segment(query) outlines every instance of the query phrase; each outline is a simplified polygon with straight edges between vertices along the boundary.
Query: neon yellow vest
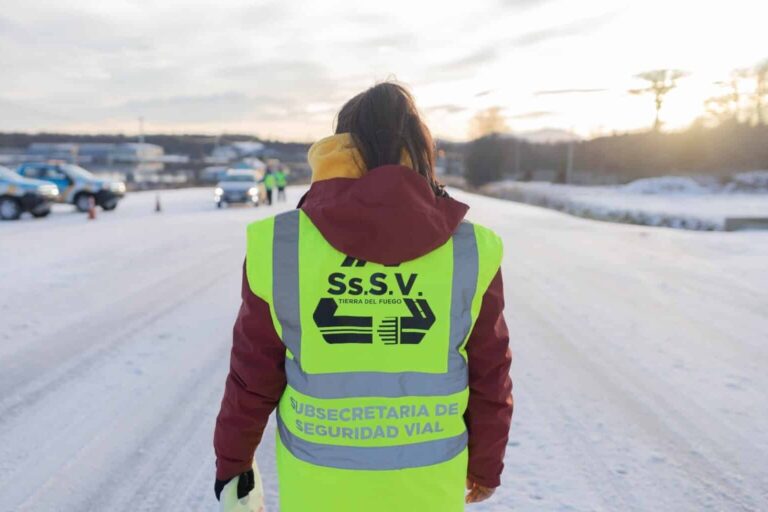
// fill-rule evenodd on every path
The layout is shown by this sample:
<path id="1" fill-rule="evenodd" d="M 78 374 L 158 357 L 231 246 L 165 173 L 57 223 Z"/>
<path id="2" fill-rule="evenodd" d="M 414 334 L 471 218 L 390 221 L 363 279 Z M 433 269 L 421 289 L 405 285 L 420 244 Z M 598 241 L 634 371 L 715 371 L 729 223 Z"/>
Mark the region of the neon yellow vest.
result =
<path id="1" fill-rule="evenodd" d="M 467 435 L 463 419 L 468 397 L 465 343 L 479 312 L 482 297 L 500 265 L 502 250 L 500 239 L 488 229 L 464 222 L 446 244 L 419 258 L 392 267 L 350 258 L 333 248 L 300 209 L 253 223 L 248 227 L 247 272 L 252 292 L 268 303 L 276 330 L 286 347 L 287 385 L 278 408 L 277 458 L 282 512 L 324 512 L 383 511 L 456 512 L 464 510 L 463 497 L 467 466 Z"/>
<path id="2" fill-rule="evenodd" d="M 274 172 L 275 179 L 277 188 L 278 187 L 284 187 L 287 185 L 287 181 L 286 174 L 281 170 L 279 170 Z"/>

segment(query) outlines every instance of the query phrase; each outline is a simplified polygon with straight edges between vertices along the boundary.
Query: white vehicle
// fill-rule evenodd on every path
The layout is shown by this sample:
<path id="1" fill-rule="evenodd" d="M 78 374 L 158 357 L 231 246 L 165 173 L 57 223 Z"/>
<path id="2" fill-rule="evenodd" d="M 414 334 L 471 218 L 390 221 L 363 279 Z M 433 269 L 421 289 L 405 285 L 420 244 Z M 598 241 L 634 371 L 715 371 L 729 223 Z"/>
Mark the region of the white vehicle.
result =
<path id="1" fill-rule="evenodd" d="M 255 206 L 259 205 L 260 194 L 261 190 L 257 174 L 251 170 L 239 170 L 229 169 L 222 177 L 215 189 L 214 194 L 214 198 L 216 203 L 219 208 L 226 204 L 241 203 Z"/>

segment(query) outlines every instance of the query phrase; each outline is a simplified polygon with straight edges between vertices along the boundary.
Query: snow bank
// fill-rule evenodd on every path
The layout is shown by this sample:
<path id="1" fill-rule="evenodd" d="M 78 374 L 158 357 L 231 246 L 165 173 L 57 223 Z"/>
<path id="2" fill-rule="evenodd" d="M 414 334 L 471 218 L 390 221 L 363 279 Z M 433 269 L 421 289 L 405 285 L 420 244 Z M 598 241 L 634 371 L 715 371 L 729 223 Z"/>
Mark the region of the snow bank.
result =
<path id="1" fill-rule="evenodd" d="M 482 188 L 482 192 L 491 196 L 549 208 L 586 218 L 615 222 L 696 230 L 726 230 L 726 218 L 743 218 L 768 217 L 768 171 L 756 171 L 736 175 L 726 183 L 708 182 L 686 177 L 666 177 L 642 179 L 622 186 L 591 187 L 534 182 L 516 182 L 508 181 L 490 184 Z"/>
<path id="2" fill-rule="evenodd" d="M 768 193 L 768 171 L 751 171 L 734 174 L 725 181 L 720 181 L 715 178 L 679 176 L 668 176 L 639 179 L 620 187 L 623 192 L 641 194 L 686 195 L 746 193 L 754 193 L 761 194 Z"/>
<path id="3" fill-rule="evenodd" d="M 733 176 L 730 182 L 726 184 L 723 190 L 728 193 L 735 192 L 743 192 L 768 193 L 768 171 L 751 171 L 737 174 Z"/>
<path id="4" fill-rule="evenodd" d="M 659 177 L 639 179 L 621 187 L 622 191 L 628 193 L 651 194 L 687 194 L 692 195 L 709 193 L 713 191 L 711 186 L 708 187 L 692 178 L 686 177 L 669 176 L 667 177 Z"/>

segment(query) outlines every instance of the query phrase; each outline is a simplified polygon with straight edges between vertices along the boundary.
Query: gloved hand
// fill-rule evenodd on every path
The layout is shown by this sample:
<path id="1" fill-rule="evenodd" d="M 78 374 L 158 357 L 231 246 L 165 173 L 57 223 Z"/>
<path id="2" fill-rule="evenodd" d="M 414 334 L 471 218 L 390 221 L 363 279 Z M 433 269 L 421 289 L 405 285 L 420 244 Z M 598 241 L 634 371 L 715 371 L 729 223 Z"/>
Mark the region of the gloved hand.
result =
<path id="1" fill-rule="evenodd" d="M 254 473 L 252 469 L 236 477 L 226 480 L 216 480 L 214 489 L 217 500 L 221 500 L 221 494 L 226 485 L 234 480 L 237 480 L 237 497 L 240 499 L 248 495 L 254 487 Z"/>
<path id="2" fill-rule="evenodd" d="M 260 476 L 255 461 L 253 468 L 230 480 L 216 480 L 214 489 L 217 498 L 220 502 L 220 510 L 223 512 L 264 512 L 263 497 L 263 490 Z"/>

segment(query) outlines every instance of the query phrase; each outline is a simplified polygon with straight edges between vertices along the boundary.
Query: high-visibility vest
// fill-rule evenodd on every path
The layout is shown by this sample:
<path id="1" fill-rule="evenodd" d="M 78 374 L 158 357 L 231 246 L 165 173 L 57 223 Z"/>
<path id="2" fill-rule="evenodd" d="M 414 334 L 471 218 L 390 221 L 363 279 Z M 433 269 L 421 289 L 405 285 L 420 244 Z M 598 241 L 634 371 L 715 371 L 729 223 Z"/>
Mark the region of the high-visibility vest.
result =
<path id="1" fill-rule="evenodd" d="M 287 184 L 286 174 L 281 170 L 279 170 L 274 172 L 277 187 L 282 188 L 284 188 Z"/>
<path id="2" fill-rule="evenodd" d="M 251 291 L 269 304 L 273 323 L 286 348 L 287 385 L 277 410 L 277 462 L 282 512 L 414 511 L 455 512 L 464 510 L 464 485 L 467 474 L 467 433 L 463 418 L 468 398 L 468 378 L 465 345 L 480 309 L 483 295 L 501 264 L 502 242 L 491 230 L 463 221 L 449 241 L 424 256 L 391 267 L 348 257 L 331 246 L 303 211 L 295 210 L 248 225 L 246 270 Z"/>
<path id="3" fill-rule="evenodd" d="M 273 173 L 267 173 L 264 177 L 264 184 L 266 189 L 269 190 L 273 189 L 275 187 L 276 179 Z"/>

